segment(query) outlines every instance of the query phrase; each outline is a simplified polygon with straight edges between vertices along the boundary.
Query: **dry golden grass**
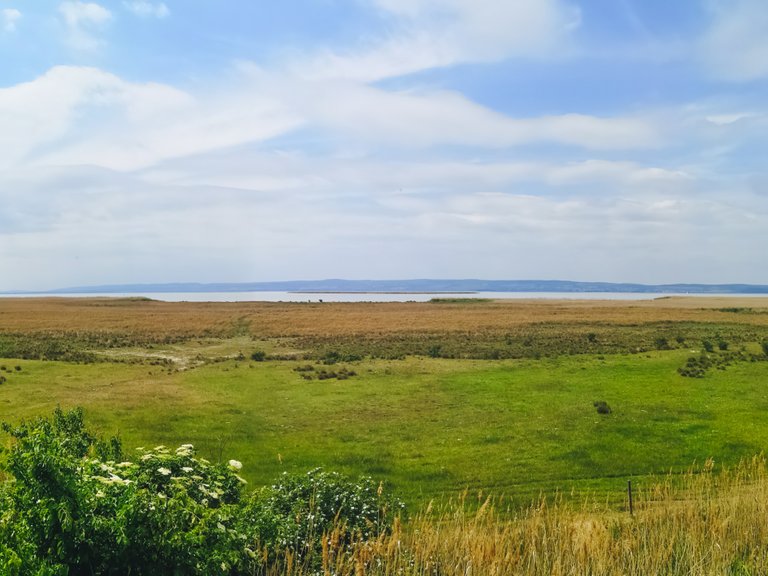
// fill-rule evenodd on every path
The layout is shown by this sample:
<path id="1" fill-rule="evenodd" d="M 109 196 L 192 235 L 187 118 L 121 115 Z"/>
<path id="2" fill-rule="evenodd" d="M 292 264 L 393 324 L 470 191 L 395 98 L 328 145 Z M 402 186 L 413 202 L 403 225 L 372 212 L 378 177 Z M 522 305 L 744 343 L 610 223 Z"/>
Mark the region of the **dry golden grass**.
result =
<path id="1" fill-rule="evenodd" d="M 587 300 L 499 300 L 481 304 L 451 303 L 275 303 L 255 302 L 233 303 L 170 303 L 129 299 L 83 298 L 38 298 L 0 299 L 0 333 L 57 332 L 103 332 L 141 334 L 156 337 L 250 334 L 256 337 L 305 336 L 339 336 L 359 334 L 372 334 L 504 331 L 521 327 L 549 324 L 568 325 L 633 325 L 667 322 L 732 323 L 768 327 L 768 299 L 740 297 L 717 298 L 703 297 L 677 297 L 645 301 Z M 732 309 L 743 309 L 735 314 Z"/>
<path id="2" fill-rule="evenodd" d="M 529 575 L 621 575 L 634 576 L 663 575 L 766 574 L 768 569 L 768 482 L 764 458 L 756 458 L 730 471 L 712 473 L 709 465 L 684 477 L 658 481 L 641 494 L 634 516 L 591 501 L 578 505 L 558 500 L 553 503 L 542 500 L 512 519 L 488 498 L 474 513 L 468 513 L 465 501 L 449 505 L 438 511 L 429 509 L 404 524 L 396 524 L 393 532 L 376 541 L 359 545 L 352 553 L 335 553 L 331 545 L 323 551 L 323 573 L 343 576 L 418 575 L 465 576 L 471 574 L 486 576 Z M 309 574 L 300 566 L 276 568 L 274 574 Z"/>

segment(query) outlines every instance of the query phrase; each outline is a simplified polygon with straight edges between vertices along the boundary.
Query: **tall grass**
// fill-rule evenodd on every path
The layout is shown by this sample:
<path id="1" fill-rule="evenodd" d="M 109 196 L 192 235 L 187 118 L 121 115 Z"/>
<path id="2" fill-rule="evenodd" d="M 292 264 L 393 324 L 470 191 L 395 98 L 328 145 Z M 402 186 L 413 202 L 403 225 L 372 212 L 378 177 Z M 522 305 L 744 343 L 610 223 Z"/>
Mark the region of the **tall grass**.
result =
<path id="1" fill-rule="evenodd" d="M 326 535 L 321 573 L 343 576 L 386 575 L 496 576 L 509 575 L 701 575 L 724 574 L 743 575 L 768 573 L 768 481 L 765 458 L 757 457 L 729 470 L 714 471 L 711 461 L 685 475 L 658 479 L 637 495 L 633 516 L 611 505 L 588 500 L 578 503 L 563 498 L 543 499 L 515 514 L 500 501 L 488 498 L 479 506 L 464 499 L 439 507 L 431 506 L 406 522 L 396 524 L 392 532 L 372 542 L 360 543 L 348 550 L 335 549 L 336 534 Z M 271 567 L 270 574 L 317 574 L 287 559 L 289 563 Z"/>

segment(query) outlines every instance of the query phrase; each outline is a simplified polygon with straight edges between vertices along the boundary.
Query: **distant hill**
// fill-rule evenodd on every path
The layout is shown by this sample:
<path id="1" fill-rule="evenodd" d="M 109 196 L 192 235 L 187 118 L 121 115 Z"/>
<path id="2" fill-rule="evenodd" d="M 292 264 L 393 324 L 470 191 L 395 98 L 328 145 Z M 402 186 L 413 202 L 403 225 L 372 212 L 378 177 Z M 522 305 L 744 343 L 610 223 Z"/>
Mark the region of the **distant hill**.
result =
<path id="1" fill-rule="evenodd" d="M 653 285 L 630 283 L 582 282 L 551 280 L 495 280 L 461 279 L 359 280 L 327 279 L 323 280 L 259 282 L 245 283 L 175 283 L 153 284 L 126 284 L 61 288 L 44 292 L 50 294 L 137 293 L 159 293 L 180 292 L 184 293 L 217 292 L 251 292 L 274 291 L 297 292 L 425 292 L 548 292 L 579 293 L 593 292 L 612 293 L 662 293 L 721 294 L 768 294 L 768 285 L 730 284 L 671 284 Z"/>

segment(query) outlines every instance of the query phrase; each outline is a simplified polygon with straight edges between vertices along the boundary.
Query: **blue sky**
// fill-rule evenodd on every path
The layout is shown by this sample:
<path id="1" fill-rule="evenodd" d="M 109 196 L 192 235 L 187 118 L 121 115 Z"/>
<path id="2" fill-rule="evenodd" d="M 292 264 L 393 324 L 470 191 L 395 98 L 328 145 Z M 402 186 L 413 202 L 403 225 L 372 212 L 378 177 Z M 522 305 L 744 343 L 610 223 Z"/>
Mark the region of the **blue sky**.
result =
<path id="1" fill-rule="evenodd" d="M 450 0 L 122 1 L 0 0 L 0 291 L 108 283 L 248 281 L 329 278 L 419 278 L 556 279 L 641 282 L 768 283 L 768 13 L 764 0 Z"/>

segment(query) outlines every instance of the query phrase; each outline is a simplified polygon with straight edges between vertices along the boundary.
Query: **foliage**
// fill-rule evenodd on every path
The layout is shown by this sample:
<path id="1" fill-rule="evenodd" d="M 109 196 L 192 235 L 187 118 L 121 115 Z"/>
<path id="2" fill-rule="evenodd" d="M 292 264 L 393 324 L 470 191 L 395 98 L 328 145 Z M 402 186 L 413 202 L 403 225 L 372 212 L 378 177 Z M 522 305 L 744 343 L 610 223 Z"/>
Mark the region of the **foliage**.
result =
<path id="1" fill-rule="evenodd" d="M 658 350 L 667 350 L 671 349 L 668 339 L 665 337 L 657 337 L 654 342 L 655 348 Z"/>
<path id="2" fill-rule="evenodd" d="M 81 408 L 66 412 L 56 408 L 52 419 L 39 418 L 15 427 L 2 425 L 15 441 L 8 457 L 7 470 L 14 480 L 0 485 L 0 574 L 42 576 L 112 574 L 251 574 L 259 568 L 262 548 L 273 550 L 267 557 L 289 554 L 314 559 L 322 547 L 322 535 L 336 524 L 344 527 L 345 544 L 378 535 L 387 527 L 396 508 L 368 478 L 353 483 L 336 474 L 315 470 L 302 477 L 285 476 L 274 486 L 247 499 L 242 492 L 245 481 L 235 473 L 243 466 L 236 460 L 216 465 L 196 456 L 193 445 L 185 444 L 173 451 L 161 445 L 150 450 L 139 449 L 136 460 L 123 460 L 121 443 L 115 438 L 103 442 L 86 431 Z"/>
<path id="3" fill-rule="evenodd" d="M 699 356 L 689 357 L 683 367 L 678 368 L 678 372 L 681 376 L 695 378 L 703 378 L 709 370 L 714 369 L 724 370 L 735 363 L 742 362 L 753 362 L 765 360 L 765 356 L 761 356 L 753 354 L 748 354 L 743 351 L 736 352 L 724 352 L 713 354 L 702 353 Z"/>
<path id="4" fill-rule="evenodd" d="M 251 357 L 250 355 L 251 360 L 258 362 L 261 362 L 266 360 L 266 353 L 262 350 L 256 350 L 252 352 Z"/>
<path id="5" fill-rule="evenodd" d="M 613 411 L 608 404 L 604 401 L 595 401 L 593 404 L 597 411 L 597 413 L 605 415 L 609 414 Z"/>
<path id="6" fill-rule="evenodd" d="M 277 483 L 254 494 L 246 508 L 245 516 L 247 524 L 260 527 L 258 546 L 267 550 L 270 558 L 284 559 L 284 551 L 288 550 L 306 565 L 319 565 L 324 547 L 329 545 L 328 539 L 332 533 L 334 549 L 343 549 L 357 542 L 375 538 L 389 530 L 395 517 L 402 511 L 403 505 L 400 501 L 384 494 L 382 484 L 377 484 L 369 477 L 361 477 L 355 482 L 335 472 L 329 472 L 317 467 L 303 475 L 283 474 Z"/>

